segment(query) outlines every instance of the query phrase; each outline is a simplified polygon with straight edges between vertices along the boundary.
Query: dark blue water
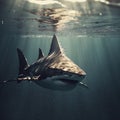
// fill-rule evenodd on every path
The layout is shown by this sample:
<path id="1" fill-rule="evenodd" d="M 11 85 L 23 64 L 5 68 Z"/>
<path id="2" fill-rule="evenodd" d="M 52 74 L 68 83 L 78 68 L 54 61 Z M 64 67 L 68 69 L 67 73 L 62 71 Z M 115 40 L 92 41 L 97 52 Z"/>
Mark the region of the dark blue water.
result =
<path id="1" fill-rule="evenodd" d="M 84 81 L 89 87 L 89 89 L 87 89 L 77 86 L 74 90 L 70 91 L 55 91 L 43 88 L 42 88 L 34 83 L 31 83 L 26 81 L 19 84 L 14 82 L 7 85 L 0 85 L 0 120 L 70 120 L 120 120 L 120 102 L 120 78 L 119 74 L 120 70 L 120 34 L 120 8 L 113 6 L 108 6 L 104 4 L 97 2 L 74 3 L 63 0 L 53 2 L 52 4 L 50 0 L 49 3 L 45 4 L 42 3 L 38 4 L 16 0 L 8 1 L 0 1 L 0 70 L 0 79 L 1 81 L 9 79 L 16 78 L 18 73 L 18 60 L 17 55 L 16 48 L 20 48 L 22 49 L 30 64 L 36 61 L 38 54 L 38 49 L 41 48 L 46 55 L 48 53 L 52 37 L 54 33 L 58 36 L 57 37 L 67 56 L 73 60 L 77 64 L 86 71 L 87 75 Z"/>

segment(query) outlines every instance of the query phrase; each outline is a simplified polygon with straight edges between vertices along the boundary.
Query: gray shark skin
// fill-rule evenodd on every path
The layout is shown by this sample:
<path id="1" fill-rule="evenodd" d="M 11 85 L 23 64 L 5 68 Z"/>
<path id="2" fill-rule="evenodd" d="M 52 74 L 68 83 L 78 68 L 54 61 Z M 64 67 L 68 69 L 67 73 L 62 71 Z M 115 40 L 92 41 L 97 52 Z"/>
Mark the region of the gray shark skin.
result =
<path id="1" fill-rule="evenodd" d="M 19 67 L 18 82 L 25 81 L 23 80 L 33 81 L 40 86 L 51 89 L 56 90 L 70 90 L 74 88 L 78 85 L 81 85 L 87 87 L 86 85 L 81 82 L 84 78 L 86 75 L 86 73 L 78 66 L 65 55 L 55 35 L 54 35 L 52 39 L 52 41 L 50 49 L 48 55 L 46 56 L 45 57 L 40 48 L 39 51 L 39 55 L 37 61 L 31 65 L 28 64 L 27 60 L 20 49 L 17 48 L 17 50 L 19 61 Z"/>

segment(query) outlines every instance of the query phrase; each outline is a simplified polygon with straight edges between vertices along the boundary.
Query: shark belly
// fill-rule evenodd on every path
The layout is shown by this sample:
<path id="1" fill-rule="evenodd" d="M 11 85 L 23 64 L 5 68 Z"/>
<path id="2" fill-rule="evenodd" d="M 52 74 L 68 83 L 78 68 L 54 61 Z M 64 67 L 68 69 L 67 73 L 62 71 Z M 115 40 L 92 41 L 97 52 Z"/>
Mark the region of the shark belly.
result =
<path id="1" fill-rule="evenodd" d="M 62 76 L 53 76 L 55 77 L 50 78 L 52 77 L 46 79 L 33 81 L 36 83 L 36 84 L 42 87 L 54 90 L 64 90 L 62 91 L 70 90 L 74 89 L 79 82 L 76 80 L 69 80 L 68 77 Z"/>

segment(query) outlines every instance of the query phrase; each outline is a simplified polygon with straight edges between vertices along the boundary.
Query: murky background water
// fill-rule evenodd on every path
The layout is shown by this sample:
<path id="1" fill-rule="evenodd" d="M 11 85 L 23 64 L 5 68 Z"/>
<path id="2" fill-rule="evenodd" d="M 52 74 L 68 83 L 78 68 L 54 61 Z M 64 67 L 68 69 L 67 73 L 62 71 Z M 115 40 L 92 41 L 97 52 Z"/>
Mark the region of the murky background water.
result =
<path id="1" fill-rule="evenodd" d="M 53 34 L 56 34 L 59 41 L 64 49 L 65 53 L 69 57 L 77 64 L 86 71 L 87 75 L 84 81 L 89 85 L 89 89 L 82 88 L 79 86 L 74 89 L 75 90 L 65 92 L 48 90 L 36 85 L 35 83 L 23 82 L 19 84 L 13 83 L 8 84 L 10 85 L 0 85 L 0 120 L 49 120 L 89 120 L 120 120 L 119 112 L 120 114 L 120 76 L 119 78 L 120 57 L 120 7 L 112 5 L 107 5 L 103 3 L 92 1 L 91 0 L 83 2 L 81 2 L 85 0 L 73 0 L 75 1 L 67 0 L 48 0 L 30 0 L 26 1 L 14 0 L 9 1 L 0 1 L 0 81 L 17 77 L 18 69 L 18 60 L 16 50 L 17 47 L 22 49 L 30 64 L 35 61 L 38 55 L 38 49 L 41 48 L 46 55 L 48 53 L 51 41 Z"/>

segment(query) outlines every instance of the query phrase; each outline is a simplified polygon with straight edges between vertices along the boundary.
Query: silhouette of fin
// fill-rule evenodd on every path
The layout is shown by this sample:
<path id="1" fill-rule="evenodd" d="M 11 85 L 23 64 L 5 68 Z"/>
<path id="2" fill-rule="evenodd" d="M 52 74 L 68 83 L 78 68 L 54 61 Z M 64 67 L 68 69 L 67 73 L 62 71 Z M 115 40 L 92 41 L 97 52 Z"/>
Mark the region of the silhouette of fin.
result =
<path id="1" fill-rule="evenodd" d="M 44 55 L 41 49 L 39 47 L 39 52 L 38 59 L 36 60 L 42 59 L 40 58 L 44 57 Z"/>
<path id="2" fill-rule="evenodd" d="M 28 64 L 26 59 L 25 56 L 24 56 L 22 51 L 18 48 L 17 47 L 17 51 L 19 60 L 19 74 L 22 74 L 25 68 L 28 67 Z"/>
<path id="3" fill-rule="evenodd" d="M 55 52 L 56 54 L 61 52 L 61 48 L 58 41 L 56 37 L 56 35 L 54 35 L 52 41 L 49 53 L 48 55 L 49 55 Z"/>
<path id="4" fill-rule="evenodd" d="M 88 88 L 87 84 L 82 83 L 84 82 L 79 82 L 79 85 L 84 87 L 87 88 Z"/>

